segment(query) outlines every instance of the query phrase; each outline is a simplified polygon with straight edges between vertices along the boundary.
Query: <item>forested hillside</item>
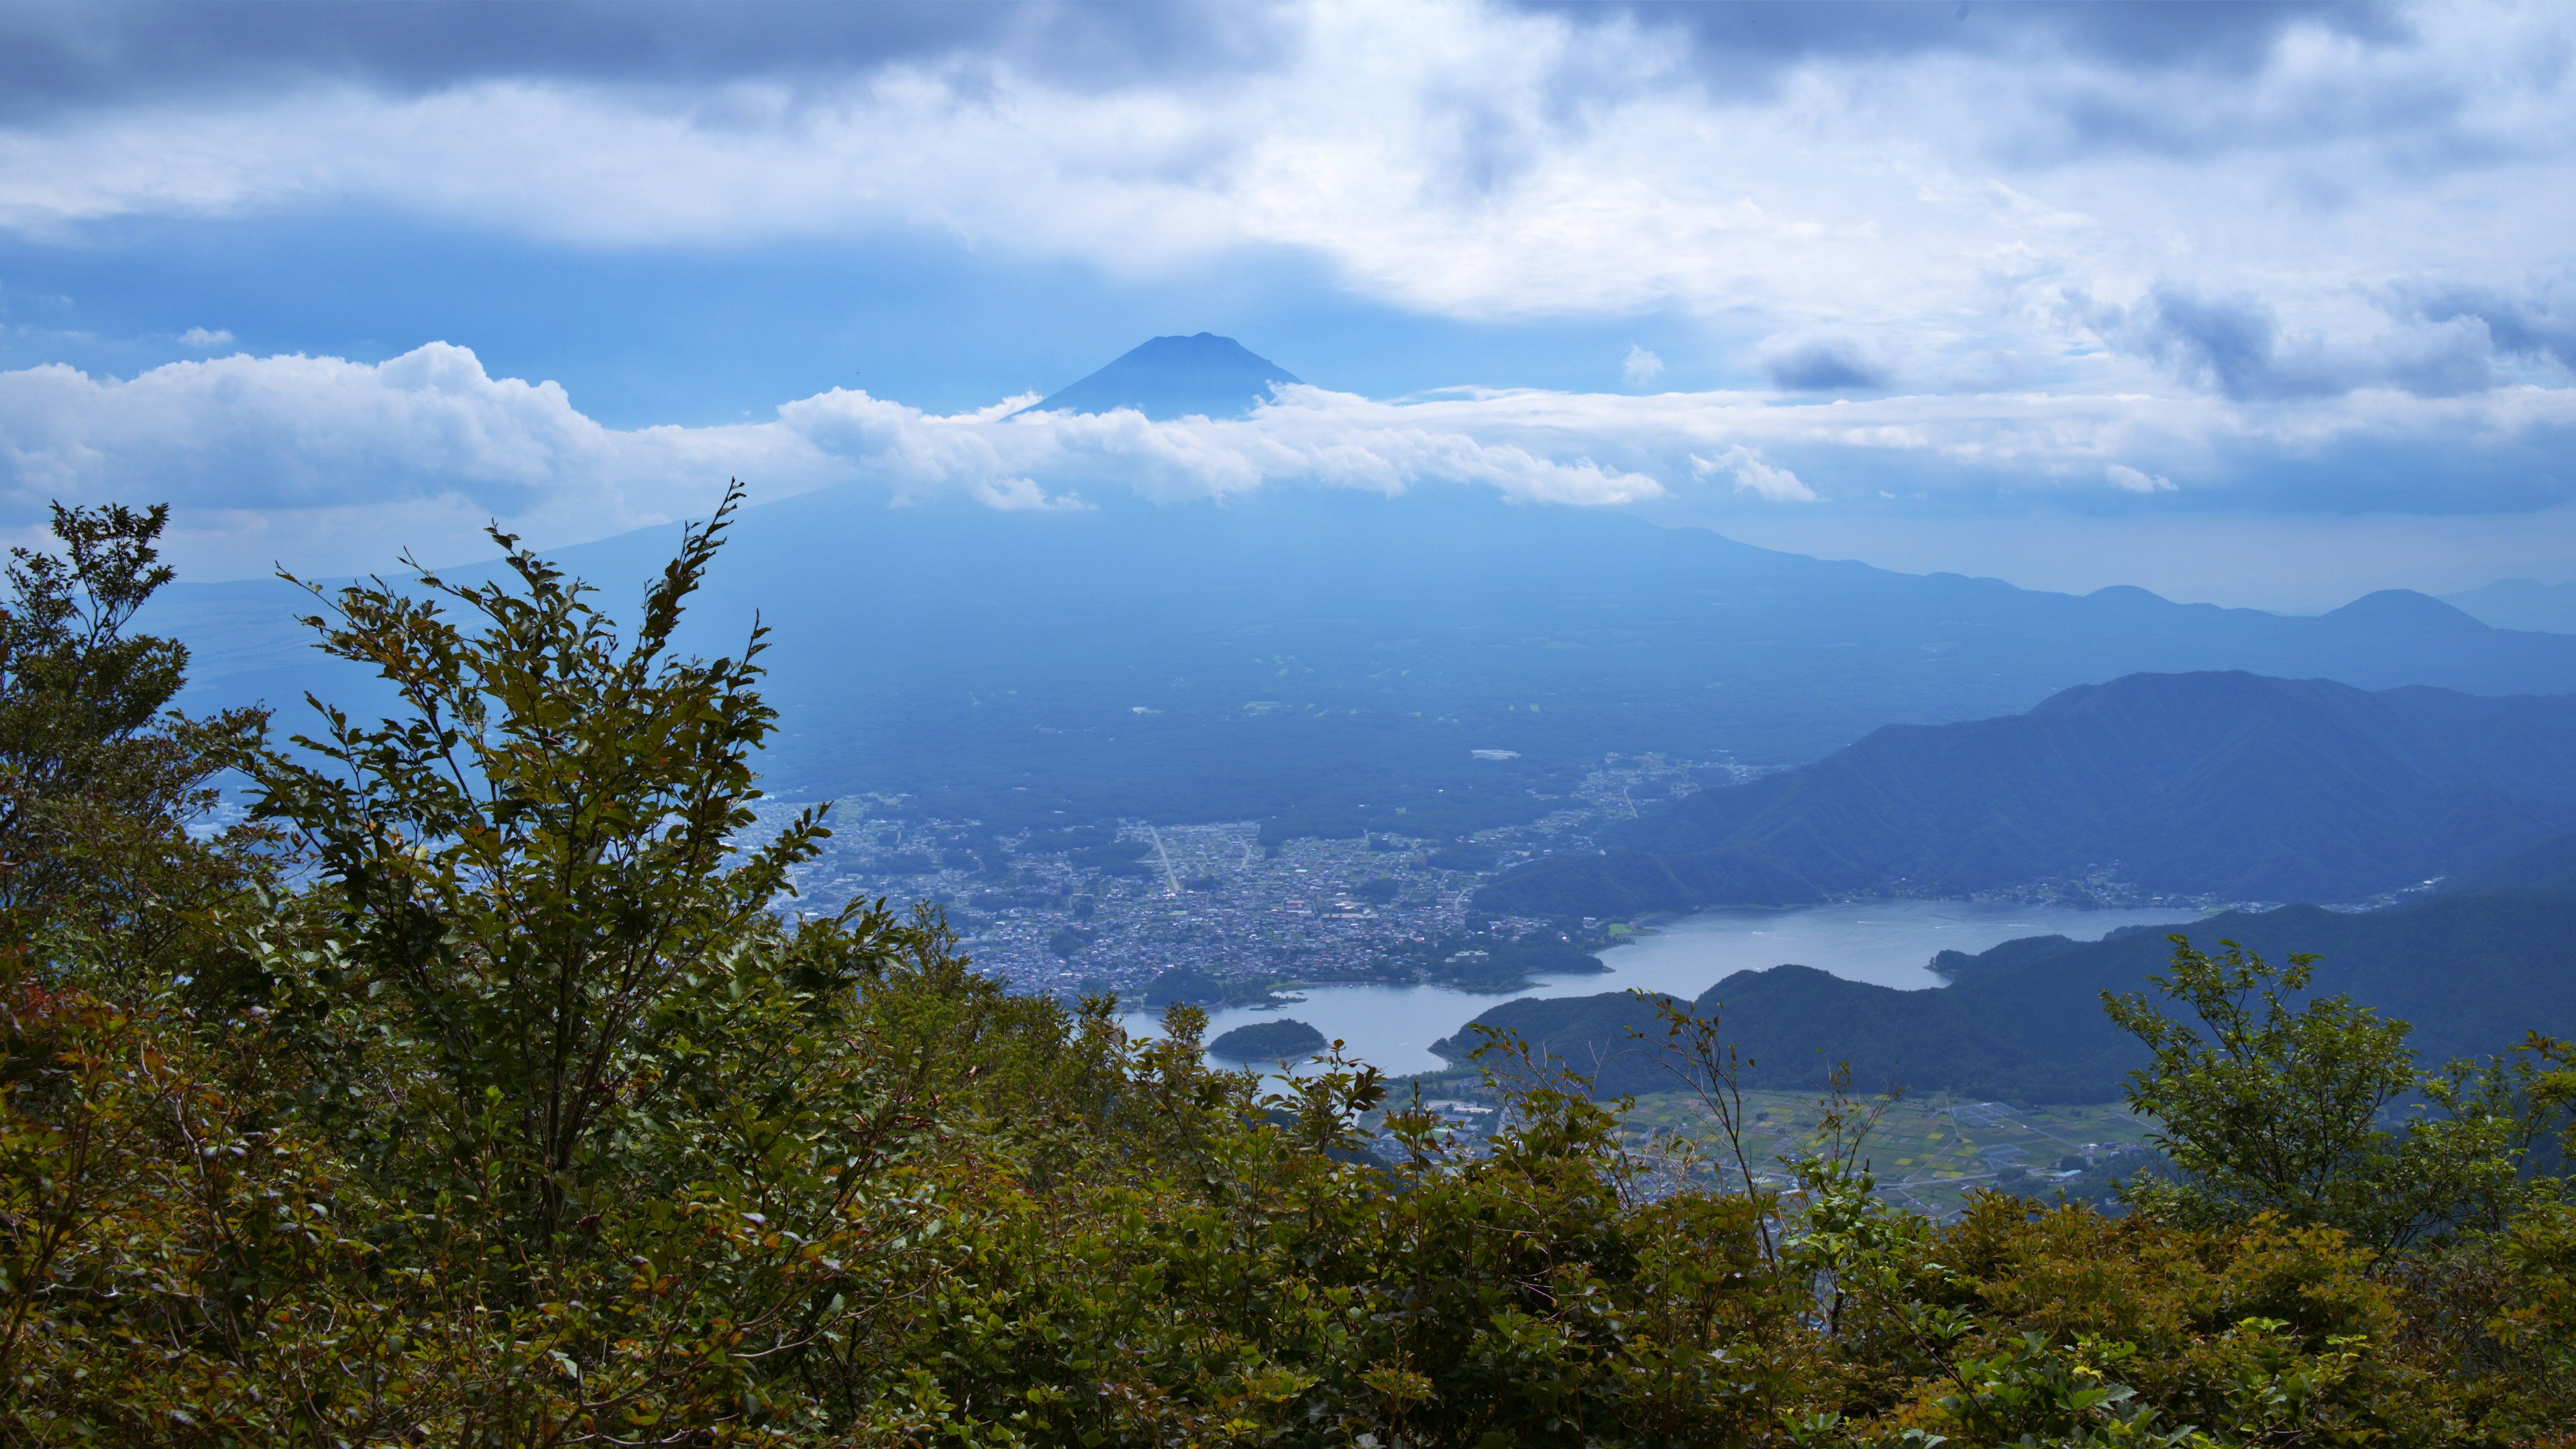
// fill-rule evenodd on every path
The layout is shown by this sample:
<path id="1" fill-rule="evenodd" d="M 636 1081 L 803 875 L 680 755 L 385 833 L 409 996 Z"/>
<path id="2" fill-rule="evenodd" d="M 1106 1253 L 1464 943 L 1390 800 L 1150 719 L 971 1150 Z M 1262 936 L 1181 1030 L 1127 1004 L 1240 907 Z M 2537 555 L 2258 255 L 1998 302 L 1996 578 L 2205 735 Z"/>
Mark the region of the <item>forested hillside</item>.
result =
<path id="1" fill-rule="evenodd" d="M 2576 695 L 2485 697 L 2423 687 L 2369 692 L 2323 680 L 2281 680 L 2240 673 L 2138 675 L 2060 692 L 2023 715 L 1940 726 L 1889 725 L 1814 765 L 1744 784 L 1702 791 L 1604 834 L 1612 854 L 1541 862 L 1496 883 L 1482 898 L 1496 911 L 1611 916 L 1721 904 L 1780 904 L 1838 892 L 1959 894 L 2104 873 L 2149 892 L 2274 901 L 2351 901 L 2478 869 L 2576 826 Z"/>
<path id="2" fill-rule="evenodd" d="M 2144 1051 L 2099 1011 L 2102 992 L 2138 990 L 2172 953 L 2164 931 L 2135 929 L 2095 943 L 2036 937 L 1943 964 L 1955 983 L 1942 989 L 1906 991 L 1851 981 L 1791 963 L 1714 983 L 1694 1005 L 1725 1016 L 1730 1036 L 1758 1063 L 1746 1080 L 1772 1087 L 1805 1087 L 1832 1063 L 1848 1061 L 1863 1081 L 2023 1101 L 2097 1101 L 2117 1098 Z M 2317 986 L 2414 1025 L 2417 1045 L 2435 1058 L 2480 1055 L 2531 1030 L 2576 1036 L 2576 838 L 2567 836 L 2499 866 L 2472 892 L 2449 893 L 2375 913 L 2343 913 L 2307 906 L 2213 916 L 2185 930 L 2200 950 L 2230 939 L 2269 954 L 2318 953 Z M 1510 1002 L 1479 1015 L 1475 1024 L 1506 1029 L 1573 1062 L 1600 1063 L 1604 1091 L 1655 1091 L 1660 1069 L 1632 1048 L 1629 1033 L 1652 1020 L 1652 1005 L 1617 994 Z M 1463 1056 L 1481 1040 L 1470 1026 L 1446 1048 Z"/>
<path id="3" fill-rule="evenodd" d="M 336 714 L 292 737 L 256 716 L 169 715 L 187 651 L 128 627 L 154 588 L 161 512 L 58 511 L 59 553 L 16 553 L 0 657 L 0 1443 L 40 1445 L 743 1445 L 1824 1446 L 2219 1445 L 2562 1446 L 2576 1411 L 2576 1207 L 2543 1148 L 2569 1131 L 2570 1048 L 2494 1016 L 2496 1062 L 2420 1062 L 2402 1026 L 2310 988 L 2302 963 L 2180 950 L 2137 992 L 2094 1004 L 2134 1046 L 2128 1102 L 2157 1123 L 2162 1165 L 2123 1184 L 2120 1214 L 1988 1194 L 1939 1224 L 1880 1201 L 1861 1147 L 1879 1104 L 1829 1083 L 1810 1134 L 1778 1162 L 1743 1155 L 1743 1064 L 1726 1020 L 1677 1010 L 1648 1020 L 1695 1112 L 1680 1136 L 1641 1138 L 1585 1083 L 1501 1036 L 1480 1060 L 1499 1126 L 1473 1146 L 1366 1066 L 1328 1057 L 1296 1081 L 1210 1071 L 1195 1008 L 1175 1006 L 1149 1041 L 1122 1032 L 1115 1001 L 1013 997 L 973 970 L 934 911 L 794 912 L 781 887 L 829 822 L 811 812 L 750 847 L 759 748 L 783 723 L 761 696 L 759 646 L 704 658 L 677 647 L 679 623 L 728 523 L 692 530 L 640 609 L 618 624 L 544 560 L 515 549 L 500 580 L 425 580 L 437 608 L 369 586 L 323 598 L 320 646 L 380 676 L 391 716 Z M 2413 912 L 2422 959 L 2498 901 L 2562 910 L 2529 890 Z M 228 768 L 254 782 L 250 823 L 209 830 L 207 784 Z M 2285 911 L 2256 919 L 2289 939 L 2333 920 Z"/>

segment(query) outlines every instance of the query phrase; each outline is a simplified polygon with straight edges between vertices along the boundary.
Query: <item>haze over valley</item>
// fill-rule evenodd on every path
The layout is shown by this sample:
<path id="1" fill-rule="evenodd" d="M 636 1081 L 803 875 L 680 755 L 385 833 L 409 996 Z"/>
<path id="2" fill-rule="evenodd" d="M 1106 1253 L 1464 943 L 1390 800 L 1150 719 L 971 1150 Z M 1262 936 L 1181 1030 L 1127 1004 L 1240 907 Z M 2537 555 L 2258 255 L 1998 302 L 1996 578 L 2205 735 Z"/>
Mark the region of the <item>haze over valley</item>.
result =
<path id="1" fill-rule="evenodd" d="M 2130 586 L 2071 596 L 1958 575 L 1912 575 L 1752 547 L 1703 529 L 1421 488 L 1396 497 L 1286 489 L 1231 500 L 1006 513 L 829 488 L 739 513 L 689 627 L 695 648 L 736 649 L 755 617 L 767 629 L 764 690 L 783 720 L 765 761 L 774 818 L 834 800 L 836 834 L 798 876 L 801 912 L 882 896 L 939 905 L 980 964 L 1027 991 L 1271 1008 L 1331 982 L 1428 989 L 1457 1026 L 1484 995 L 1580 977 L 1629 924 L 1676 912 L 1911 897 L 2165 912 L 2164 919 L 2245 903 L 2385 904 L 2576 829 L 2576 634 L 2497 627 L 2420 592 L 2381 590 L 2314 617 L 2175 603 Z M 198 709 L 377 697 L 365 670 L 311 650 L 288 582 L 171 585 L 145 616 L 202 660 L 181 700 Z M 1297 380 L 1232 338 L 1157 337 L 1029 410 L 1250 416 Z M 549 552 L 616 602 L 671 546 L 665 528 Z"/>

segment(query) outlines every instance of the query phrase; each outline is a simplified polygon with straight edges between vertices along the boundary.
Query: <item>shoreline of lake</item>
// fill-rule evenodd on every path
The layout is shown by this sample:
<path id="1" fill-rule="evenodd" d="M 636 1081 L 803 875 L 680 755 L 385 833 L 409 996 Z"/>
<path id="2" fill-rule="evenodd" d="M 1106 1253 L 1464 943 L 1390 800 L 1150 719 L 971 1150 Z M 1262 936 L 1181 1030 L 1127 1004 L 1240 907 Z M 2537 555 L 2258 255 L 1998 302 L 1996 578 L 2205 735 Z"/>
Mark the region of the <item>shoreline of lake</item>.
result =
<path id="1" fill-rule="evenodd" d="M 1787 908 L 1737 908 L 1668 918 L 1598 953 L 1605 970 L 1543 977 L 1521 991 L 1481 995 L 1438 984 L 1321 983 L 1300 987 L 1293 1005 L 1225 1007 L 1210 1011 L 1209 1039 L 1241 1025 L 1292 1017 L 1345 1044 L 1348 1053 L 1395 1075 L 1438 1070 L 1450 1064 L 1429 1049 L 1485 1010 L 1515 998 L 1595 995 L 1638 988 L 1693 998 L 1734 972 L 1793 963 L 1893 989 L 1938 989 L 1947 983 L 1928 968 L 1935 953 L 1948 948 L 1974 954 L 2011 939 L 2052 934 L 2093 941 L 2125 926 L 2171 924 L 2199 918 L 2188 906 L 2140 910 L 1929 900 L 1889 899 Z M 1121 1018 L 1131 1033 L 1153 1034 L 1158 1013 L 1137 1011 Z"/>

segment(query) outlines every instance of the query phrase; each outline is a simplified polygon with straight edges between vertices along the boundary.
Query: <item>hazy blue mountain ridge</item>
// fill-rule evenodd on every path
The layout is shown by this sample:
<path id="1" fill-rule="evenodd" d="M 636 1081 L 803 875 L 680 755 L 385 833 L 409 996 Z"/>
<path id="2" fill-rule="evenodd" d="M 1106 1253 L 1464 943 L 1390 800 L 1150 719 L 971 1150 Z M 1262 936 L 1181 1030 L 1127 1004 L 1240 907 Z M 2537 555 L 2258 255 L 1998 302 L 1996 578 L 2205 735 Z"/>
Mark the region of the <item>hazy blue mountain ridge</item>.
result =
<path id="1" fill-rule="evenodd" d="M 2125 1073 L 2143 1064 L 2144 1053 L 2102 1014 L 2101 992 L 2138 990 L 2171 959 L 2164 932 L 2140 929 L 2094 943 L 2011 941 L 1970 960 L 1947 988 L 1907 991 L 1848 981 L 1797 964 L 1732 974 L 1696 998 L 1698 1010 L 1720 1014 L 1728 1038 L 1753 1060 L 1746 1085 L 1800 1089 L 1815 1084 L 1831 1063 L 1850 1061 L 1857 1083 L 2033 1102 L 2094 1102 L 2116 1098 Z M 2322 953 L 2313 992 L 2341 992 L 2414 1026 L 2413 1044 L 2427 1063 L 2508 1050 L 2532 1030 L 2564 1036 L 2576 1029 L 2576 875 L 2576 837 L 2549 843 L 2506 874 L 2550 883 L 2439 895 L 2381 912 L 2346 913 L 2305 906 L 2218 915 L 2181 929 L 2204 951 L 2230 938 L 2277 959 L 2293 951 Z M 1669 1089 L 1670 1077 L 1627 1035 L 1632 1027 L 1661 1039 L 1650 1010 L 1622 992 L 1594 996 L 1509 1002 L 1476 1017 L 1575 1063 L 1603 1063 L 1597 1086 L 1605 1094 Z M 1440 1049 L 1461 1056 L 1480 1039 L 1464 1029 Z"/>
<path id="2" fill-rule="evenodd" d="M 2576 582 L 2545 584 L 2525 577 L 2497 581 L 2472 591 L 2444 596 L 2446 602 L 2495 627 L 2523 630 L 2576 633 Z"/>
<path id="3" fill-rule="evenodd" d="M 1939 723 L 2021 711 L 2065 687 L 2145 670 L 2228 668 L 2491 693 L 2576 691 L 2576 637 L 2492 630 L 2423 596 L 2380 597 L 2316 619 L 2169 602 L 2135 589 L 2069 597 L 1954 575 L 1915 576 L 1771 551 L 1611 511 L 1511 504 L 1455 487 L 1425 486 L 1399 498 L 1288 486 L 1226 502 L 1163 506 L 1106 496 L 1082 513 L 997 513 L 962 501 L 894 507 L 862 487 L 835 488 L 745 510 L 696 607 L 685 643 L 711 653 L 738 650 L 756 614 L 772 628 L 768 691 L 783 725 L 763 763 L 779 792 L 806 798 L 903 791 L 918 810 L 1003 824 L 1123 815 L 1170 820 L 1269 819 L 1280 833 L 1354 834 L 1365 823 L 1433 839 L 1545 812 L 1545 801 L 1608 750 L 1786 765 L 1815 759 L 1891 721 Z M 378 697 L 355 671 L 312 655 L 289 619 L 311 605 L 281 583 L 175 585 L 144 621 L 196 647 L 187 708 L 266 699 L 296 718 L 304 689 L 359 707 Z M 676 532 L 662 527 L 549 553 L 626 614 Z"/>
<path id="4" fill-rule="evenodd" d="M 2131 676 L 2059 692 L 2022 715 L 1933 726 L 1889 725 L 1813 765 L 1739 785 L 1709 789 L 1603 833 L 1614 855 L 1541 861 L 1501 879 L 1483 895 L 1490 909 L 1604 916 L 1722 904 L 1776 904 L 1829 892 L 1968 893 L 2079 875 L 2117 862 L 2117 877 L 2153 892 L 2276 900 L 2351 900 L 2482 867 L 2576 826 L 2576 695 L 2486 697 L 2419 687 L 2370 692 L 2325 680 L 2281 680 L 2239 672 Z"/>

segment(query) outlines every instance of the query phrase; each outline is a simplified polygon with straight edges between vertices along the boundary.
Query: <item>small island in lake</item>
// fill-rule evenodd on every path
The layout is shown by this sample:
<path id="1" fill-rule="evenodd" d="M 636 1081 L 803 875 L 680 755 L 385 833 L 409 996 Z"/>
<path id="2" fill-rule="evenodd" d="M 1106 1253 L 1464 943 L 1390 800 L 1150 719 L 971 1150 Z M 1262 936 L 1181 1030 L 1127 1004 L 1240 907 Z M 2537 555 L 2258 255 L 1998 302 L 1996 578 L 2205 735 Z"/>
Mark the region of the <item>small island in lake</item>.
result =
<path id="1" fill-rule="evenodd" d="M 1324 1048 L 1328 1041 L 1316 1028 L 1304 1022 L 1291 1019 L 1280 1019 L 1238 1027 L 1218 1036 L 1207 1049 L 1213 1056 L 1240 1061 L 1269 1060 L 1304 1057 Z"/>

